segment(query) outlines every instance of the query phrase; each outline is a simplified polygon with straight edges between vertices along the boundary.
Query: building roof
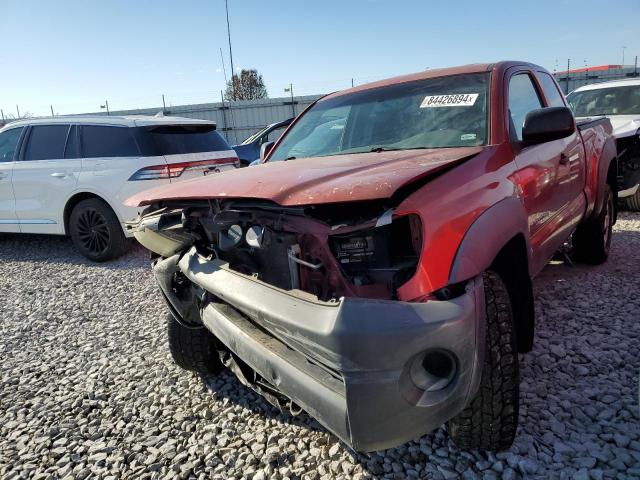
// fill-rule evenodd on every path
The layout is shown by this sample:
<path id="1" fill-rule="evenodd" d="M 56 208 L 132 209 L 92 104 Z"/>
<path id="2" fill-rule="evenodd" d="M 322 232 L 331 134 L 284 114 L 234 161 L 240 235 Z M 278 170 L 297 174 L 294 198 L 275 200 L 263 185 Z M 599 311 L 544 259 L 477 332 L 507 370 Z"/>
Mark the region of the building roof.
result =
<path id="1" fill-rule="evenodd" d="M 604 65 L 585 67 L 573 69 L 567 71 L 563 71 L 555 72 L 555 75 L 563 75 L 577 73 L 595 72 L 599 71 L 620 70 L 626 68 L 628 68 L 623 65 L 619 65 L 610 64 Z"/>

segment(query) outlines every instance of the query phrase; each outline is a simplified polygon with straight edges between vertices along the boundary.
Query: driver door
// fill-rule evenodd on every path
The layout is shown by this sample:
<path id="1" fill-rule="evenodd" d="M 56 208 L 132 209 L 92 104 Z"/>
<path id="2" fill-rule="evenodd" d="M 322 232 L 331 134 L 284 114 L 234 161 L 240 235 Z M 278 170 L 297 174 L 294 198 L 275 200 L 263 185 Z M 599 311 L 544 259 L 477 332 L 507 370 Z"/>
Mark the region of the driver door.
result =
<path id="1" fill-rule="evenodd" d="M 16 127 L 0 133 L 0 232 L 20 232 L 18 220 L 15 209 L 15 197 L 12 184 L 13 169 L 16 152 L 24 127 Z"/>
<path id="2" fill-rule="evenodd" d="M 562 245 L 568 235 L 567 229 L 573 229 L 582 207 L 579 197 L 575 198 L 575 188 L 576 182 L 574 166 L 580 163 L 580 144 L 577 132 L 566 138 L 529 146 L 522 144 L 522 131 L 526 116 L 530 111 L 548 106 L 532 73 L 527 70 L 515 71 L 510 77 L 508 85 L 508 118 L 510 122 L 510 133 L 512 146 L 515 152 L 516 176 L 527 215 L 532 249 L 538 252 L 532 257 L 538 261 L 532 273 L 536 274 Z"/>

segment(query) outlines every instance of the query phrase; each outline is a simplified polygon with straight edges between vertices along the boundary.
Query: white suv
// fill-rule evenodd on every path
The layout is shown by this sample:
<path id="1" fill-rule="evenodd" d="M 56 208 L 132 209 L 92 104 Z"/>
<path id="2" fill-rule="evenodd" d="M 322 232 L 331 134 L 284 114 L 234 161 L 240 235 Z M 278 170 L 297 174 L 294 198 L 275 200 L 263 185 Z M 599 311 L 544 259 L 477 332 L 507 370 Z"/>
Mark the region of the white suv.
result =
<path id="1" fill-rule="evenodd" d="M 640 211 L 640 79 L 626 79 L 587 85 L 576 89 L 566 97 L 577 118 L 586 117 L 607 116 L 611 122 L 618 152 L 618 165 L 619 187 L 618 198 L 626 200 L 627 207 L 633 210 Z"/>
<path id="2" fill-rule="evenodd" d="M 235 152 L 215 129 L 215 123 L 178 117 L 84 117 L 61 117 L 13 122 L 0 130 L 0 232 L 15 232 L 70 235 L 79 252 L 93 261 L 105 261 L 121 255 L 126 249 L 125 237 L 130 236 L 123 224 L 136 216 L 137 210 L 122 204 L 128 197 L 148 188 L 235 168 L 240 164 Z"/>

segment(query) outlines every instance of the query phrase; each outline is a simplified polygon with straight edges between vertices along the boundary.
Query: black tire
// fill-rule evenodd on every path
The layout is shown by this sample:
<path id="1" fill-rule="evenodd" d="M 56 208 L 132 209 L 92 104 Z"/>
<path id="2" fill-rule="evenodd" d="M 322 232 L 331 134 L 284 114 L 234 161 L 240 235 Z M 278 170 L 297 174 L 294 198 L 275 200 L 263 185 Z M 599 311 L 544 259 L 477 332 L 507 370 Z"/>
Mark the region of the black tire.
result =
<path id="1" fill-rule="evenodd" d="M 127 245 L 125 236 L 120 223 L 115 213 L 103 200 L 96 198 L 90 198 L 79 202 L 73 209 L 69 218 L 69 233 L 76 248 L 84 257 L 97 262 L 104 262 L 119 257 L 126 251 Z"/>
<path id="2" fill-rule="evenodd" d="M 167 314 L 169 348 L 174 361 L 178 366 L 186 370 L 193 371 L 203 374 L 212 374 L 220 371 L 222 367 L 215 344 L 213 335 L 204 327 L 188 328 L 177 322 L 172 314 Z"/>
<path id="3" fill-rule="evenodd" d="M 519 409 L 519 368 L 511 302 L 506 286 L 502 280 L 496 273 L 489 271 L 484 274 L 484 284 L 486 311 L 486 325 L 485 354 L 480 387 L 474 398 L 465 409 L 447 423 L 449 433 L 452 439 L 459 448 L 487 450 L 506 450 L 512 445 L 517 429 Z"/>
<path id="4" fill-rule="evenodd" d="M 634 211 L 640 211 L 640 187 L 635 193 L 633 196 L 626 198 L 626 206 L 629 210 Z"/>
<path id="5" fill-rule="evenodd" d="M 579 225 L 573 235 L 572 241 L 573 253 L 575 259 L 589 264 L 596 265 L 605 262 L 608 257 L 610 249 L 612 234 L 612 230 L 615 219 L 615 199 L 613 193 L 607 184 L 605 194 L 605 203 L 601 213 L 597 217 L 587 220 Z"/>

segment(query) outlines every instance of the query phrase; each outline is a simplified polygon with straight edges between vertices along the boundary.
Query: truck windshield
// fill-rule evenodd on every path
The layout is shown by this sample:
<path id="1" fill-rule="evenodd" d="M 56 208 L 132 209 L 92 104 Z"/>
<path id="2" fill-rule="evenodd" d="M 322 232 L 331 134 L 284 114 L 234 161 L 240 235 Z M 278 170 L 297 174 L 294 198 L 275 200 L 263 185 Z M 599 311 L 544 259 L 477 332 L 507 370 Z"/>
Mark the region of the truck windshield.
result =
<path id="1" fill-rule="evenodd" d="M 573 111 L 575 116 L 582 117 L 602 115 L 640 115 L 640 85 L 634 86 L 625 86 L 582 91 L 569 94 L 567 99 Z"/>
<path id="2" fill-rule="evenodd" d="M 416 81 L 365 90 L 319 101 L 297 121 L 270 157 L 270 161 L 289 160 L 297 158 L 359 153 L 375 151 L 457 147 L 482 145 L 487 142 L 487 105 L 489 73 L 450 76 Z"/>

